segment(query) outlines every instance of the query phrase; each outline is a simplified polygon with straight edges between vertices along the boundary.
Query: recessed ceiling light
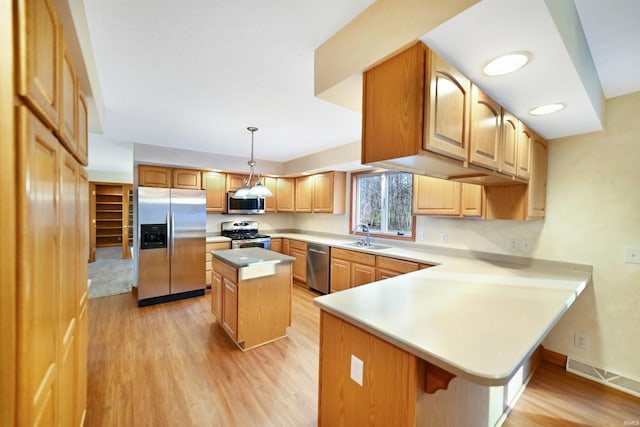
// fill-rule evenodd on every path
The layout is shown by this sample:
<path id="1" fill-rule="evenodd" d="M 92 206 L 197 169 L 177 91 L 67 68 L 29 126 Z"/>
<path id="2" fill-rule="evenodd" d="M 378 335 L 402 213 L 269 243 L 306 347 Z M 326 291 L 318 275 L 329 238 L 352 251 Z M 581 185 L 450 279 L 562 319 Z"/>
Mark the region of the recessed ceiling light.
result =
<path id="1" fill-rule="evenodd" d="M 553 113 L 561 110 L 565 108 L 565 105 L 561 103 L 554 103 L 552 104 L 548 104 L 536 107 L 530 110 L 529 114 L 536 116 L 537 115 L 545 115 Z"/>
<path id="2" fill-rule="evenodd" d="M 515 71 L 521 68 L 528 63 L 532 55 L 528 52 L 513 52 L 508 54 L 502 55 L 490 61 L 483 69 L 484 74 L 490 76 L 497 76 L 507 74 Z"/>

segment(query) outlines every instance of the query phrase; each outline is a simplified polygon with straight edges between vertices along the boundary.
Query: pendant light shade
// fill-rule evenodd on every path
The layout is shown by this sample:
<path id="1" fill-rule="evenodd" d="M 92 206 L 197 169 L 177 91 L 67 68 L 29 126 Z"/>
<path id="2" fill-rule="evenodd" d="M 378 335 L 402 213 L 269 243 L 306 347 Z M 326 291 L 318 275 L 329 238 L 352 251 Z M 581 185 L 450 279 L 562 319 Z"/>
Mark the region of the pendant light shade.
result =
<path id="1" fill-rule="evenodd" d="M 256 178 L 254 175 L 254 167 L 256 163 L 253 156 L 254 150 L 254 133 L 259 129 L 256 127 L 249 127 L 247 128 L 251 133 L 251 157 L 248 163 L 250 170 L 249 177 L 244 179 L 243 187 L 239 188 L 234 194 L 233 198 L 245 198 L 272 197 L 273 195 L 271 191 L 267 187 L 262 184 L 260 174 Z"/>

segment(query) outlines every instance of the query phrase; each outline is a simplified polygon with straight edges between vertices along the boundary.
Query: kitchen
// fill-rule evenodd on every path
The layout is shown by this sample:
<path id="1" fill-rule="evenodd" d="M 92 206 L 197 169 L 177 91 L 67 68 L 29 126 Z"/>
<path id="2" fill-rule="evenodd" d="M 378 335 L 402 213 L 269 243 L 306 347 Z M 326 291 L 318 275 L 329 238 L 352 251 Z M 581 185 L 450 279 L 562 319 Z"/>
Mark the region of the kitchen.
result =
<path id="1" fill-rule="evenodd" d="M 547 338 L 544 345 L 562 354 L 574 355 L 577 360 L 585 360 L 598 367 L 625 374 L 631 378 L 640 378 L 634 356 L 638 349 L 632 339 L 637 323 L 637 270 L 634 265 L 622 262 L 624 247 L 637 246 L 637 193 L 632 188 L 637 171 L 632 161 L 637 158 L 637 128 L 633 127 L 638 102 L 637 93 L 613 98 L 606 101 L 606 131 L 553 139 L 549 145 L 549 161 L 547 201 L 548 211 L 544 222 L 465 220 L 416 216 L 416 230 L 423 233 L 423 244 L 449 248 L 458 248 L 594 265 L 593 284 L 585 292 Z M 248 139 L 244 128 L 252 123 L 242 116 L 236 141 L 241 145 L 237 154 L 225 156 L 140 144 L 134 146 L 134 162 L 208 168 L 247 173 Z M 259 217 L 262 231 L 295 229 L 326 234 L 330 230 L 347 235 L 350 227 L 349 214 L 301 214 L 275 213 Z M 359 143 L 318 151 L 317 155 L 299 158 L 284 165 L 294 170 L 303 171 L 326 167 L 329 163 L 326 159 L 339 159 L 343 162 L 360 160 Z M 512 251 L 507 247 L 511 239 L 528 240 L 532 243 L 532 252 Z M 265 150 L 268 142 L 266 124 L 256 123 L 262 128 L 256 136 L 256 149 Z M 258 160 L 259 172 L 280 174 L 278 162 Z M 221 214 L 209 214 L 207 230 L 217 231 L 221 221 L 229 219 Z M 580 349 L 574 346 L 575 333 L 590 335 L 589 349 Z M 447 234 L 447 242 L 441 242 L 442 233 Z M 261 159 L 264 153 L 255 157 Z"/>

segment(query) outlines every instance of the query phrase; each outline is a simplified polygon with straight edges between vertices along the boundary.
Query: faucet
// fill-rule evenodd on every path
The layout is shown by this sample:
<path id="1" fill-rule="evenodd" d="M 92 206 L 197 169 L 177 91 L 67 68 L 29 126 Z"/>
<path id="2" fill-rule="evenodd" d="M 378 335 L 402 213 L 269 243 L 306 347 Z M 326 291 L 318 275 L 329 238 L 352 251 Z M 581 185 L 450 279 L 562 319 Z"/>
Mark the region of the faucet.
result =
<path id="1" fill-rule="evenodd" d="M 353 235 L 357 233 L 358 229 L 362 229 L 362 232 L 366 232 L 367 234 L 366 238 L 359 238 L 358 245 L 365 246 L 369 246 L 371 245 L 370 240 L 370 232 L 368 224 L 360 223 L 358 224 L 357 224 L 353 231 Z"/>

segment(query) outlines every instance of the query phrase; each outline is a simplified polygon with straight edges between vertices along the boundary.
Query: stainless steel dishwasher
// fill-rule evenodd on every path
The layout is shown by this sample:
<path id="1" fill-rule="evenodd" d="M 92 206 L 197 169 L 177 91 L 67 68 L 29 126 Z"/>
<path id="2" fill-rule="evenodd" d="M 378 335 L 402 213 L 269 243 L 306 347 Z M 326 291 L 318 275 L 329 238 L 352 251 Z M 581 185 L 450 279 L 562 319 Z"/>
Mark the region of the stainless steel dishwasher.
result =
<path id="1" fill-rule="evenodd" d="M 330 272 L 330 246 L 308 243 L 307 246 L 307 285 L 311 288 L 328 295 L 330 288 L 329 280 Z"/>

